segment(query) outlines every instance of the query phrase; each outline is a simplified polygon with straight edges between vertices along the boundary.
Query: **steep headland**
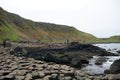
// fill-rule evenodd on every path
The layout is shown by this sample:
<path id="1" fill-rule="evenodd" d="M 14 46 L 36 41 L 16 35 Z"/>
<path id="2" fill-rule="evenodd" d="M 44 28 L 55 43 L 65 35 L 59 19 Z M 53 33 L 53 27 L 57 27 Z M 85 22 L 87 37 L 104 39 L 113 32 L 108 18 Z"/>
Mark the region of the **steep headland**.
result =
<path id="1" fill-rule="evenodd" d="M 73 27 L 72 26 L 60 25 L 49 23 L 39 22 L 35 22 L 31 20 L 25 19 L 20 16 L 6 11 L 1 8 L 0 9 L 0 40 L 6 39 L 15 40 L 33 40 L 50 41 L 55 42 L 55 41 L 59 42 L 67 40 L 76 41 L 91 41 L 96 39 L 97 38 L 92 35 L 81 31 L 80 31 Z"/>
<path id="2" fill-rule="evenodd" d="M 35 22 L 31 20 L 23 18 L 20 16 L 6 11 L 0 7 L 0 41 L 4 40 L 5 39 L 9 39 L 14 41 L 27 40 L 39 40 L 45 42 L 64 42 L 65 40 L 76 41 L 85 42 L 83 41 L 88 42 L 97 42 L 95 43 L 102 42 L 120 42 L 120 38 L 119 34 L 118 36 L 113 36 L 109 38 L 96 38 L 96 37 L 92 35 L 78 30 L 72 26 L 60 25 L 51 23 L 39 22 Z"/>

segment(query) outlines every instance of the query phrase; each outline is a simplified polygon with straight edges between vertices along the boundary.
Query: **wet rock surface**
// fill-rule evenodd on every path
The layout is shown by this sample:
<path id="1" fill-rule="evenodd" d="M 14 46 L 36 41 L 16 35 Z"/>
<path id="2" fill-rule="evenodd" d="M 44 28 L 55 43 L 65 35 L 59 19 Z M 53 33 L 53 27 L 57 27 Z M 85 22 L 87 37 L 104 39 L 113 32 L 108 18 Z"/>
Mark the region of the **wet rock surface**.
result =
<path id="1" fill-rule="evenodd" d="M 120 50 L 118 50 L 117 53 L 120 54 Z"/>
<path id="2" fill-rule="evenodd" d="M 75 67 L 81 68 L 82 66 L 80 65 L 84 64 L 88 64 L 90 62 L 84 57 L 75 57 L 71 60 L 71 64 L 74 68 Z"/>
<path id="3" fill-rule="evenodd" d="M 79 69 L 74 68 L 66 65 L 58 64 L 51 62 L 45 62 L 40 60 L 36 60 L 33 58 L 28 58 L 20 56 L 11 55 L 9 52 L 10 49 L 5 49 L 1 47 L 0 48 L 0 80 L 94 80 L 99 79 L 103 80 L 107 79 L 106 80 L 110 78 L 109 76 L 103 75 L 92 75 L 88 74 L 83 71 L 82 71 Z M 111 79 L 115 77 L 114 75 L 112 78 L 111 76 Z M 118 76 L 117 76 L 118 78 L 120 77 Z"/>
<path id="4" fill-rule="evenodd" d="M 65 64 L 70 65 L 74 67 L 79 67 L 79 68 L 83 66 L 84 64 L 88 64 L 89 63 L 88 59 L 93 57 L 94 56 L 113 56 L 117 55 L 109 52 L 108 52 L 104 49 L 99 48 L 99 47 L 88 44 L 82 44 L 76 43 L 78 44 L 70 44 L 66 47 L 62 48 L 48 48 L 32 47 L 16 47 L 11 49 L 10 53 L 15 55 L 18 56 L 23 56 L 29 58 L 34 58 L 36 60 L 40 60 L 50 62 L 54 62 L 60 64 Z M 98 61 L 100 61 L 99 59 Z M 77 58 L 78 57 L 80 58 Z"/>
<path id="5" fill-rule="evenodd" d="M 114 62 L 110 67 L 109 73 L 117 74 L 120 73 L 120 59 L 116 60 Z"/>
<path id="6" fill-rule="evenodd" d="M 81 66 L 82 68 L 84 64 L 88 64 L 89 63 L 88 59 L 93 57 L 95 55 L 97 56 L 116 55 L 108 52 L 107 52 L 103 49 L 87 44 L 79 44 L 81 45 L 76 44 L 74 45 L 70 45 L 66 48 L 58 48 L 56 49 L 52 48 L 48 48 L 32 47 L 16 47 L 18 46 L 12 47 L 4 48 L 0 46 L 0 80 L 104 80 L 119 79 L 119 74 L 116 75 L 112 74 L 111 75 L 113 76 L 107 75 L 101 75 L 89 74 L 82 70 L 80 70 Z"/>
<path id="7" fill-rule="evenodd" d="M 99 57 L 95 62 L 96 65 L 101 65 L 108 60 L 108 58 L 103 56 L 101 57 L 100 55 Z"/>

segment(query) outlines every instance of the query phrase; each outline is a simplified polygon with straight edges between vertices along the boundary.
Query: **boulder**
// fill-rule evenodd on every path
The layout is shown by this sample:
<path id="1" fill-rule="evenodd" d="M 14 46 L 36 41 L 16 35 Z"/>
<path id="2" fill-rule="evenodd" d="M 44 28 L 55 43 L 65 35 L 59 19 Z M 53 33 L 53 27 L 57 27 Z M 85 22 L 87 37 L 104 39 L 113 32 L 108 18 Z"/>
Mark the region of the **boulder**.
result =
<path id="1" fill-rule="evenodd" d="M 116 59 L 110 67 L 110 73 L 115 74 L 120 73 L 120 59 L 117 60 Z"/>
<path id="2" fill-rule="evenodd" d="M 96 65 L 101 65 L 108 60 L 107 59 L 106 57 L 99 57 L 95 62 Z"/>
<path id="3" fill-rule="evenodd" d="M 117 53 L 120 54 L 120 50 L 118 50 Z"/>
<path id="4" fill-rule="evenodd" d="M 15 48 L 10 50 L 10 54 L 13 54 L 18 56 L 22 55 L 22 56 L 26 54 L 28 52 L 26 50 L 20 47 L 15 47 Z"/>
<path id="5" fill-rule="evenodd" d="M 105 70 L 104 72 L 105 74 L 109 74 L 110 72 L 110 70 Z"/>

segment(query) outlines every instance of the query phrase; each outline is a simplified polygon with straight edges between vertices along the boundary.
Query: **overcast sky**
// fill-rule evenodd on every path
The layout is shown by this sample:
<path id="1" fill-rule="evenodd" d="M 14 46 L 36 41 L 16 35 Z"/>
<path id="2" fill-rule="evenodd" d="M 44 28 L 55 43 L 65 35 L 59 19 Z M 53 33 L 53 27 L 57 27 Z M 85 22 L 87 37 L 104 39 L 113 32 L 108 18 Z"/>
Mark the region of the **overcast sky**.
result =
<path id="1" fill-rule="evenodd" d="M 120 0 L 0 0 L 0 6 L 4 9 L 10 12 L 15 13 L 25 18 L 30 19 L 36 21 L 48 22 L 53 23 L 66 25 L 73 26 L 82 31 L 93 34 L 94 35 L 97 37 L 108 37 L 114 35 L 120 35 Z"/>

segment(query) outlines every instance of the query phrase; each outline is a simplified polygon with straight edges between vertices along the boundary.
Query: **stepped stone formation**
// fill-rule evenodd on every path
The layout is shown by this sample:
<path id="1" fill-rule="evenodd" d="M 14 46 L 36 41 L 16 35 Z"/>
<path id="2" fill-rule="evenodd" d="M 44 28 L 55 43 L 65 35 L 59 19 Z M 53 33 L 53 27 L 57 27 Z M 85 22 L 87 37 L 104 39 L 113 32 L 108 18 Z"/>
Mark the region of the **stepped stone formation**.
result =
<path id="1" fill-rule="evenodd" d="M 11 49 L 7 48 L 0 47 L 0 80 L 111 80 L 116 78 L 119 79 L 119 74 L 115 75 L 110 74 L 106 75 L 94 75 L 94 74 L 92 75 L 88 74 L 83 71 L 82 71 L 79 69 L 74 68 L 66 65 L 58 64 L 51 62 L 46 62 L 39 60 L 35 60 L 32 58 L 20 57 L 13 55 L 12 56 L 9 52 L 10 50 Z"/>

